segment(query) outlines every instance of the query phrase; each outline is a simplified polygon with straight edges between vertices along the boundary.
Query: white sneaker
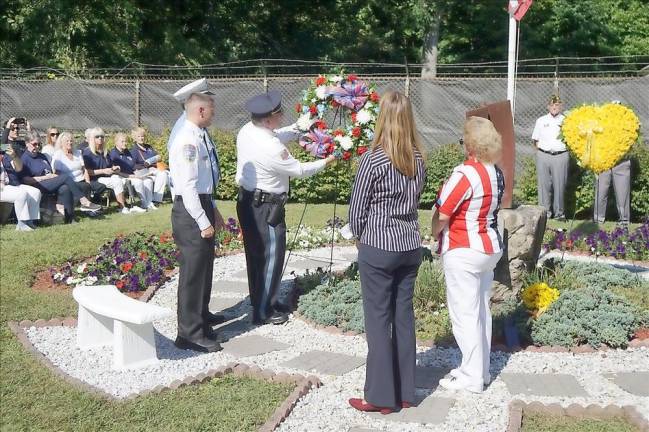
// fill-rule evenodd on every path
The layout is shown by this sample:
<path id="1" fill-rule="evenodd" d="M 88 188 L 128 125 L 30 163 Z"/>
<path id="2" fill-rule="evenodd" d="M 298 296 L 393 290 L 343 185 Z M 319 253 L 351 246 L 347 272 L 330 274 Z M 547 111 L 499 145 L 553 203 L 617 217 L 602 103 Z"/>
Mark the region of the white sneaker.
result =
<path id="1" fill-rule="evenodd" d="M 461 376 L 458 368 L 453 368 L 449 373 L 450 376 L 455 378 L 459 378 Z M 487 386 L 491 383 L 492 378 L 490 374 L 488 373 L 483 379 L 484 385 Z"/>
<path id="2" fill-rule="evenodd" d="M 146 210 L 138 206 L 133 206 L 130 208 L 130 212 L 133 213 L 142 213 L 146 212 Z"/>
<path id="3" fill-rule="evenodd" d="M 151 203 L 145 208 L 148 210 L 156 210 L 159 208 L 157 207 L 152 203 Z"/>
<path id="4" fill-rule="evenodd" d="M 18 223 L 16 226 L 16 231 L 26 231 L 24 232 L 34 231 L 34 229 L 22 222 L 18 222 Z"/>
<path id="5" fill-rule="evenodd" d="M 481 385 L 479 386 L 463 383 L 455 377 L 449 378 L 444 378 L 439 381 L 439 385 L 446 389 L 451 390 L 465 390 L 469 391 L 473 393 L 483 393 L 483 386 Z"/>
<path id="6" fill-rule="evenodd" d="M 130 214 L 130 210 L 128 208 L 124 207 L 123 209 L 122 207 L 121 214 L 126 214 L 124 215 Z"/>

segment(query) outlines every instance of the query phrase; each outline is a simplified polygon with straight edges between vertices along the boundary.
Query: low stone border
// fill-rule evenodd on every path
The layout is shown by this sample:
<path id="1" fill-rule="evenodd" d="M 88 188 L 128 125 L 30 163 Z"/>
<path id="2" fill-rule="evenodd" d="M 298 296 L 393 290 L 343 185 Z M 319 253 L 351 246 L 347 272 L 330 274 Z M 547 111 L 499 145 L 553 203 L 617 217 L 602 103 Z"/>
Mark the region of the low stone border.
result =
<path id="1" fill-rule="evenodd" d="M 635 426 L 641 431 L 649 431 L 649 421 L 642 416 L 634 406 L 626 405 L 627 406 L 609 405 L 604 407 L 595 404 L 591 404 L 585 407 L 578 404 L 572 404 L 564 408 L 559 403 L 545 404 L 537 402 L 526 403 L 517 399 L 513 399 L 509 404 L 509 417 L 506 432 L 519 432 L 521 428 L 523 416 L 526 414 L 540 414 L 552 416 L 564 416 L 582 419 L 609 419 L 615 417 L 621 417 L 628 421 Z"/>
<path id="2" fill-rule="evenodd" d="M 305 377 L 299 374 L 277 373 L 270 370 L 263 370 L 258 367 L 234 362 L 186 378 L 182 380 L 175 380 L 167 386 L 160 385 L 148 390 L 133 394 L 125 398 L 118 398 L 106 392 L 69 375 L 55 365 L 31 343 L 24 329 L 31 327 L 43 327 L 62 326 L 73 327 L 77 325 L 77 319 L 70 317 L 61 317 L 48 320 L 40 319 L 33 322 L 28 320 L 8 322 L 8 326 L 25 349 L 36 358 L 48 369 L 68 383 L 81 390 L 102 398 L 115 401 L 131 400 L 144 395 L 155 394 L 171 389 L 176 389 L 190 385 L 204 383 L 214 378 L 218 378 L 229 374 L 285 384 L 295 384 L 296 388 L 292 392 L 259 429 L 264 432 L 270 432 L 276 429 L 290 414 L 300 398 L 322 385 L 320 379 L 313 375 Z"/>

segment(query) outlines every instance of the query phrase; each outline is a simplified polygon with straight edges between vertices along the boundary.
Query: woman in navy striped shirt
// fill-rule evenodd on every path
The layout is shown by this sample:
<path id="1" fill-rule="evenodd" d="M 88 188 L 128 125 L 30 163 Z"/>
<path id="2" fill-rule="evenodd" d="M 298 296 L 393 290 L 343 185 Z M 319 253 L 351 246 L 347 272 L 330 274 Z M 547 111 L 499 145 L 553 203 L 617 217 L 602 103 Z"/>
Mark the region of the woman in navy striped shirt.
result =
<path id="1" fill-rule="evenodd" d="M 425 170 L 422 146 L 416 131 L 411 104 L 407 97 L 397 92 L 388 92 L 381 99 L 374 140 L 370 150 L 361 158 L 350 201 L 349 222 L 351 230 L 357 240 L 359 269 L 360 273 L 368 350 L 364 399 L 356 398 L 349 399 L 350 406 L 362 411 L 379 411 L 386 414 L 403 407 L 409 407 L 414 403 L 416 346 L 413 304 L 413 292 L 418 269 L 422 259 L 417 209 L 425 178 Z"/>

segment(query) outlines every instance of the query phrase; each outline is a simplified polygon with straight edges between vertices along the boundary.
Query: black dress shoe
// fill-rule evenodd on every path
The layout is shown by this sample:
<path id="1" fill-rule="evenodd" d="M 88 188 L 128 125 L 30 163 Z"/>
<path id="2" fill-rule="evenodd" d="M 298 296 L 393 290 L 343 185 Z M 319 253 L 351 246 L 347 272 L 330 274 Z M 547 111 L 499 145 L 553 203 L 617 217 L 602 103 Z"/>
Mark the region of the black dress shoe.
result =
<path id="1" fill-rule="evenodd" d="M 226 320 L 225 316 L 217 314 L 209 313 L 205 319 L 206 323 L 212 326 L 220 324 L 225 322 Z"/>
<path id="2" fill-rule="evenodd" d="M 221 345 L 215 340 L 210 339 L 206 337 L 201 338 L 197 340 L 191 341 L 182 337 L 178 336 L 177 337 L 174 343 L 177 348 L 187 350 L 187 349 L 195 351 L 204 352 L 216 352 L 222 350 Z"/>
<path id="3" fill-rule="evenodd" d="M 288 321 L 288 315 L 277 311 L 270 316 L 264 320 L 256 318 L 251 322 L 256 325 L 270 324 L 277 325 L 282 324 Z"/>
<path id="4" fill-rule="evenodd" d="M 288 312 L 289 314 L 292 310 L 292 309 L 288 304 L 284 303 L 278 303 L 272 307 L 276 311 L 287 314 Z"/>

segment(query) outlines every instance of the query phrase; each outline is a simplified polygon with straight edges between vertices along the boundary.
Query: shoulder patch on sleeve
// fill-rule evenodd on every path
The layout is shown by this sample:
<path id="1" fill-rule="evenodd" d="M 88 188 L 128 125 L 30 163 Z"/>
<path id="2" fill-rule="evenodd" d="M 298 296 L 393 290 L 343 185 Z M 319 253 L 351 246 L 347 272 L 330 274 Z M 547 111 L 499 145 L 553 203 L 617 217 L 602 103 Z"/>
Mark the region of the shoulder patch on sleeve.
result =
<path id="1" fill-rule="evenodd" d="M 283 160 L 287 160 L 289 157 L 290 156 L 288 150 L 286 149 L 284 149 L 281 153 L 280 155 Z"/>
<path id="2" fill-rule="evenodd" d="M 185 144 L 182 149 L 182 153 L 184 158 L 189 162 L 193 162 L 196 160 L 197 154 L 197 148 L 195 145 L 191 144 Z"/>

